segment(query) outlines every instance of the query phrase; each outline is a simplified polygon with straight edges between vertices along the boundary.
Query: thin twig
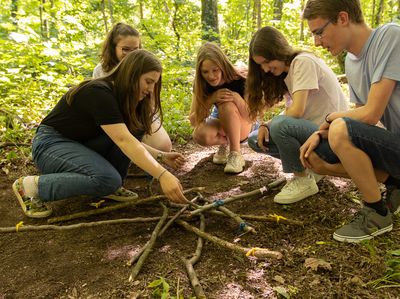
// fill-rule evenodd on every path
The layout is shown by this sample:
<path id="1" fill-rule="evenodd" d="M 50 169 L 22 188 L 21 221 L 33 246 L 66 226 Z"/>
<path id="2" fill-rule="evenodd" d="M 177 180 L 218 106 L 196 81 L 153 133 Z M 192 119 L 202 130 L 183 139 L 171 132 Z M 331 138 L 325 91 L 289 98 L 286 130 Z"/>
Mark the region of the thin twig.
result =
<path id="1" fill-rule="evenodd" d="M 140 257 L 134 268 L 133 268 L 130 276 L 129 279 L 130 282 L 134 280 L 139 273 L 147 257 L 150 253 L 154 244 L 155 244 L 157 238 L 160 230 L 166 220 L 168 216 L 168 209 L 164 204 L 160 203 L 163 209 L 163 214 L 160 220 L 157 224 L 152 234 L 148 245 L 145 250 Z"/>
<path id="2" fill-rule="evenodd" d="M 114 204 L 111 206 L 106 207 L 77 213 L 63 216 L 50 218 L 47 222 L 50 224 L 60 222 L 67 221 L 79 218 L 84 218 L 89 216 L 102 214 L 130 207 L 149 202 L 166 199 L 166 195 L 155 195 L 157 196 L 152 196 L 142 199 L 122 203 Z M 183 191 L 184 194 L 188 193 L 193 192 L 201 191 L 205 189 L 204 187 L 195 187 Z"/>
<path id="3" fill-rule="evenodd" d="M 199 236 L 198 238 L 196 250 L 194 254 L 190 259 L 182 258 L 182 260 L 184 264 L 191 284 L 195 293 L 197 299 L 198 298 L 206 298 L 205 294 L 201 285 L 197 277 L 197 275 L 195 271 L 193 266 L 197 263 L 200 258 L 203 245 L 203 238 Z M 203 214 L 200 214 L 200 231 L 204 232 L 205 228 L 205 219 Z"/>
<path id="4" fill-rule="evenodd" d="M 186 222 L 182 220 L 176 220 L 176 223 L 182 226 L 187 230 L 192 232 L 214 243 L 219 246 L 223 247 L 248 256 L 254 256 L 261 259 L 270 258 L 281 259 L 283 254 L 277 251 L 272 251 L 267 249 L 261 248 L 245 248 L 234 244 L 219 238 L 207 233 L 201 231 L 197 228 L 190 225 Z"/>
<path id="5" fill-rule="evenodd" d="M 278 185 L 283 183 L 286 179 L 285 178 L 281 178 L 261 188 L 248 192 L 237 195 L 234 195 L 221 201 L 220 200 L 220 205 L 218 201 L 217 201 L 213 203 L 204 205 L 200 208 L 193 211 L 191 213 L 192 216 L 208 210 L 213 208 L 217 208 L 218 206 L 223 205 L 237 200 L 240 199 L 247 198 L 252 196 L 261 194 L 262 195 L 269 191 L 272 188 L 278 186 Z"/>

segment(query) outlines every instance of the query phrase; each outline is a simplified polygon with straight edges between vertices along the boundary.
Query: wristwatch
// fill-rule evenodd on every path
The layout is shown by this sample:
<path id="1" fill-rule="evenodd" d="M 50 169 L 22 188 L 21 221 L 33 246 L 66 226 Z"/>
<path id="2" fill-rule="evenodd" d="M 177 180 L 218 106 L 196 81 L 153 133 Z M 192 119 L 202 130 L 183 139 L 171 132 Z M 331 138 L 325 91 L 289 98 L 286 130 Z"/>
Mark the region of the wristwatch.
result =
<path id="1" fill-rule="evenodd" d="M 156 159 L 158 162 L 162 162 L 164 154 L 162 152 L 158 152 L 156 158 Z"/>

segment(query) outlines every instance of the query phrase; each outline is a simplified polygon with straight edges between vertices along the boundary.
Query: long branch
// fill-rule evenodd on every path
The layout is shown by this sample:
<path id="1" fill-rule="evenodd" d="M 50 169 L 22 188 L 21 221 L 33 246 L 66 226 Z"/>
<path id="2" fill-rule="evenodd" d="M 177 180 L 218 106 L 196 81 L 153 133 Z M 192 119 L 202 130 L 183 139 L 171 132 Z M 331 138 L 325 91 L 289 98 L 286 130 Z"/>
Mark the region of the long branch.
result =
<path id="1" fill-rule="evenodd" d="M 232 196 L 221 201 L 221 205 L 222 205 L 241 199 L 261 194 L 262 195 L 267 192 L 272 188 L 276 187 L 277 186 L 285 181 L 285 178 L 281 178 L 261 188 L 248 192 L 237 195 Z M 208 210 L 214 208 L 219 207 L 218 202 L 208 204 L 204 205 L 200 208 L 195 210 L 190 213 L 192 216 Z"/>
<path id="2" fill-rule="evenodd" d="M 247 248 L 239 246 L 219 238 L 207 233 L 203 232 L 197 228 L 190 225 L 186 222 L 182 220 L 176 220 L 176 223 L 182 226 L 187 230 L 192 232 L 203 238 L 208 240 L 214 243 L 219 246 L 229 249 L 247 256 L 250 255 L 254 256 L 258 258 L 271 258 L 280 259 L 283 257 L 282 253 L 262 248 Z"/>
<path id="3" fill-rule="evenodd" d="M 203 238 L 199 236 L 198 238 L 196 250 L 194 254 L 190 259 L 182 258 L 182 260 L 184 264 L 191 284 L 195 293 L 197 299 L 198 298 L 206 298 L 205 294 L 201 285 L 197 277 L 197 275 L 195 271 L 193 266 L 195 265 L 200 258 L 203 245 Z M 200 214 L 200 231 L 204 232 L 205 228 L 205 218 L 203 214 Z"/>
<path id="4" fill-rule="evenodd" d="M 133 268 L 130 276 L 129 279 L 130 282 L 134 280 L 139 273 L 147 257 L 150 253 L 155 243 L 161 229 L 168 216 L 168 209 L 165 205 L 161 203 L 163 210 L 163 214 L 160 220 L 157 224 L 152 234 L 148 245 L 145 250 L 140 257 L 134 268 Z"/>
<path id="5" fill-rule="evenodd" d="M 111 206 L 106 207 L 77 213 L 63 216 L 50 218 L 47 222 L 50 224 L 65 221 L 81 218 L 89 217 L 89 216 L 102 214 L 114 211 L 121 209 L 138 205 L 145 203 L 151 202 L 153 201 L 166 199 L 166 195 L 155 195 L 157 196 L 152 196 L 142 199 L 122 203 L 114 204 Z M 205 189 L 204 187 L 195 187 L 183 191 L 184 194 L 192 192 L 196 192 L 201 191 Z"/>

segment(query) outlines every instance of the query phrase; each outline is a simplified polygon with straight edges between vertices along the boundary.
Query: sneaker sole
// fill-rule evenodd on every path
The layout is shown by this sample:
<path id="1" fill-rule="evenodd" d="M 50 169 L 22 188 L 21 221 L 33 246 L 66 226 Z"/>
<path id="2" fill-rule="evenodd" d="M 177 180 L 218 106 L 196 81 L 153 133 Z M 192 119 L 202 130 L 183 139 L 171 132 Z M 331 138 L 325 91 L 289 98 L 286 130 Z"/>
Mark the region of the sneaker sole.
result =
<path id="1" fill-rule="evenodd" d="M 22 182 L 23 178 L 22 177 L 14 181 L 14 182 L 12 186 L 13 191 L 16 196 L 21 207 L 25 215 L 31 218 L 45 218 L 51 215 L 52 214 L 52 210 L 50 209 L 47 210 L 47 212 L 43 212 L 41 213 L 39 212 L 35 214 L 30 213 L 27 209 L 23 199 L 19 192 L 18 187 L 18 185 L 22 184 Z"/>
<path id="2" fill-rule="evenodd" d="M 223 165 L 227 163 L 227 159 L 225 160 L 214 160 L 214 158 L 212 162 L 217 165 Z"/>
<path id="3" fill-rule="evenodd" d="M 305 190 L 310 192 L 304 192 L 298 196 L 294 198 L 280 198 L 276 196 L 275 196 L 273 201 L 276 203 L 281 204 L 290 204 L 295 203 L 302 200 L 314 195 L 318 193 L 319 191 L 318 186 L 317 189 L 311 190 Z"/>
<path id="4" fill-rule="evenodd" d="M 393 229 L 393 225 L 391 224 L 390 226 L 383 228 L 369 235 L 368 235 L 357 237 L 344 236 L 334 233 L 333 236 L 334 239 L 340 242 L 357 243 L 358 243 L 365 240 L 369 240 L 375 237 L 384 233 L 389 232 Z"/>

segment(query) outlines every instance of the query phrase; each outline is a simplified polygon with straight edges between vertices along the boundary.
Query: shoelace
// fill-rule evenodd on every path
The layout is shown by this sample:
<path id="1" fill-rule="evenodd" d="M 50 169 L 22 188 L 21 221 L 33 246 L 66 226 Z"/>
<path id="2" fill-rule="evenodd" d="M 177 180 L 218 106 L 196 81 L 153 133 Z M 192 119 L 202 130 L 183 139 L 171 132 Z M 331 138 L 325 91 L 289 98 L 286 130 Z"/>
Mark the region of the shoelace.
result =
<path id="1" fill-rule="evenodd" d="M 354 224 L 357 223 L 360 229 L 366 233 L 366 234 L 371 235 L 372 232 L 370 227 L 368 227 L 368 223 L 367 218 L 370 213 L 372 213 L 372 211 L 364 209 L 361 209 L 354 217 L 350 223 L 350 224 Z"/>

